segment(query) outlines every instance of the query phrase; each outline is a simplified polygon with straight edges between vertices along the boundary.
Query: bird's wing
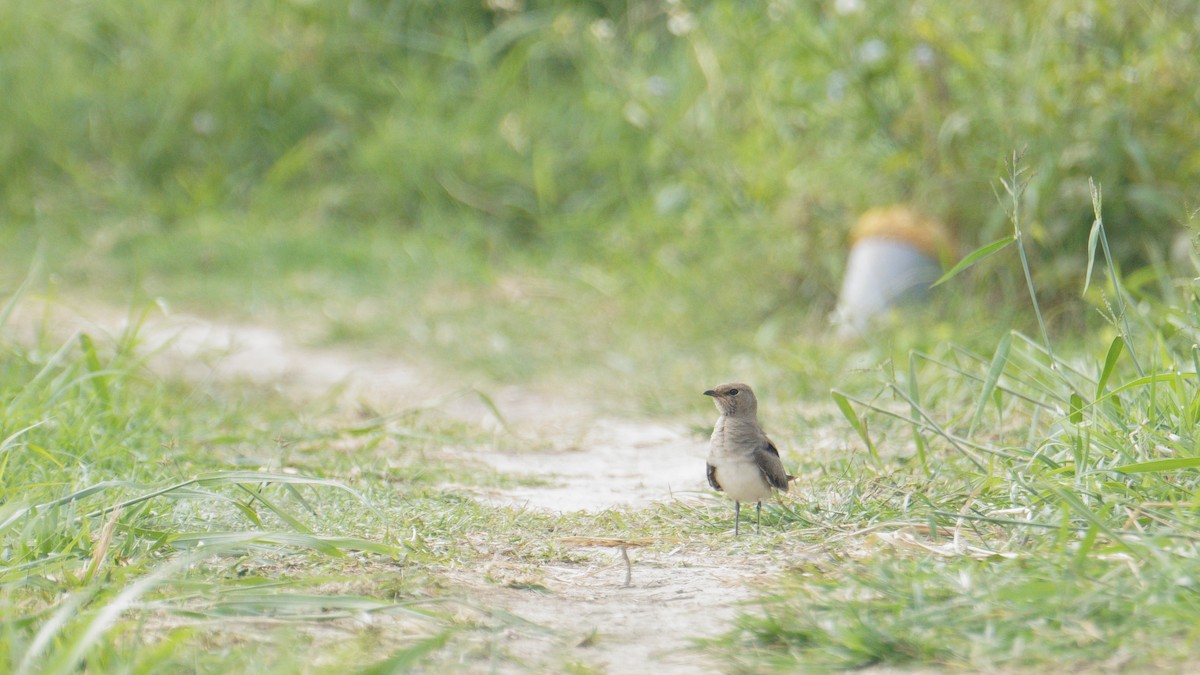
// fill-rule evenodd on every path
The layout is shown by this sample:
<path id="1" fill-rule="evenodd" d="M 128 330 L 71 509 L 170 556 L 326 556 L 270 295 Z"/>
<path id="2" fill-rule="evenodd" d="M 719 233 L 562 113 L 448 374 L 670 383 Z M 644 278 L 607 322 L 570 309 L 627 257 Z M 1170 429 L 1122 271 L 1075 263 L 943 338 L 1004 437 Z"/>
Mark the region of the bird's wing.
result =
<path id="1" fill-rule="evenodd" d="M 784 492 L 788 492 L 788 485 L 790 478 L 783 466 L 777 449 L 771 440 L 764 435 L 760 444 L 754 454 L 755 461 L 763 475 L 771 486 Z M 710 477 L 713 470 L 710 469 Z"/>
<path id="2" fill-rule="evenodd" d="M 710 463 L 707 466 L 707 479 L 710 486 L 717 491 L 721 491 L 723 490 L 716 478 L 716 467 Z"/>

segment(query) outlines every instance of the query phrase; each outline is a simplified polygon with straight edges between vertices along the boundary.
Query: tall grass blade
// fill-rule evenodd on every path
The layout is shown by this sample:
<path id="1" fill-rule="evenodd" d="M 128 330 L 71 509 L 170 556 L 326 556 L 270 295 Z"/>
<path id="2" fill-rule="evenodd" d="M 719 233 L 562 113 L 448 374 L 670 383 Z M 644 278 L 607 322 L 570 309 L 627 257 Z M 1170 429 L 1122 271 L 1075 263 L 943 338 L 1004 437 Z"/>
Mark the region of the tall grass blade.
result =
<path id="1" fill-rule="evenodd" d="M 1179 373 L 1169 373 L 1155 373 L 1138 378 L 1116 388 L 1104 395 L 1105 399 L 1113 397 L 1121 393 L 1145 386 L 1155 386 L 1159 383 L 1164 383 L 1173 384 L 1177 386 L 1181 384 L 1186 380 L 1195 379 L 1198 373 L 1187 372 Z"/>
<path id="2" fill-rule="evenodd" d="M 336 488 L 353 496 L 382 519 L 383 515 L 361 493 L 338 481 L 297 475 L 247 471 L 230 471 L 206 474 L 162 488 L 88 514 L 89 517 L 96 517 L 118 507 L 124 508 L 195 485 L 206 487 L 225 486 L 229 485 L 274 483 L 300 485 L 315 485 Z M 122 481 L 108 481 L 85 489 L 49 503 L 55 505 L 77 500 L 101 490 L 118 485 L 129 485 Z"/>
<path id="3" fill-rule="evenodd" d="M 196 548 L 204 550 L 214 546 L 225 548 L 236 546 L 253 546 L 307 548 L 335 557 L 343 557 L 347 551 L 362 551 L 394 557 L 399 557 L 404 551 L 398 547 L 383 543 L 352 537 L 309 534 L 294 532 L 234 531 L 232 532 L 205 532 L 174 534 L 168 533 L 167 542 L 177 548 Z"/>
<path id="4" fill-rule="evenodd" d="M 113 511 L 110 518 L 105 524 L 97 541 L 93 548 L 91 560 L 84 575 L 86 581 L 91 582 L 107 557 L 117 523 L 123 511 L 118 509 Z"/>
<path id="5" fill-rule="evenodd" d="M 912 402 L 911 407 L 911 414 L 914 420 L 918 418 L 920 410 L 920 393 L 916 367 L 917 354 L 909 352 L 909 371 L 908 375 L 909 385 L 909 396 Z M 923 469 L 927 467 L 927 451 L 925 439 L 918 424 L 914 422 L 911 426 L 913 434 L 917 458 Z"/>
<path id="6" fill-rule="evenodd" d="M 1100 532 L 1099 528 L 1095 523 L 1088 527 L 1083 539 L 1079 543 L 1074 560 L 1076 568 L 1081 568 L 1086 561 L 1089 554 L 1093 548 Z"/>
<path id="7" fill-rule="evenodd" d="M 1078 425 L 1082 424 L 1083 420 L 1083 412 L 1085 405 L 1082 397 L 1075 393 L 1071 393 L 1069 399 L 1069 411 L 1068 418 L 1071 424 Z"/>
<path id="8" fill-rule="evenodd" d="M 125 481 L 105 481 L 88 487 L 64 497 L 40 504 L 23 507 L 12 512 L 5 519 L 0 522 L 0 534 L 12 526 L 27 514 L 31 512 L 38 513 L 64 505 L 94 494 L 116 487 L 131 485 Z M 109 508 L 104 511 L 106 513 L 120 506 Z"/>
<path id="9" fill-rule="evenodd" d="M 16 447 L 15 441 L 27 432 L 40 426 L 46 423 L 49 420 L 42 420 L 29 425 L 11 434 L 0 443 L 0 453 L 5 453 Z"/>
<path id="10" fill-rule="evenodd" d="M 1049 355 L 1052 369 L 1057 370 L 1058 361 L 1054 358 L 1044 317 L 1038 300 L 1030 266 L 1024 245 L 1021 224 L 1021 198 L 1029 182 L 1029 178 L 1022 178 L 1027 169 L 1021 165 L 1023 151 L 1018 151 L 1014 149 L 1009 164 L 1009 177 L 1001 180 L 1010 199 L 1008 215 L 1013 227 L 1012 239 L 1016 244 L 1024 276 L 1042 338 L 1044 347 Z"/>
<path id="11" fill-rule="evenodd" d="M 1026 284 L 1042 338 L 1044 347 L 1048 354 L 1053 369 L 1057 370 L 1057 360 L 1054 356 L 1049 337 L 1048 331 L 1036 292 L 1036 287 L 1033 280 L 1031 269 L 1019 230 L 1016 238 L 1018 251 Z"/>
<path id="12" fill-rule="evenodd" d="M 476 388 L 470 390 L 475 394 L 488 410 L 496 419 L 503 429 L 507 432 L 513 433 L 506 419 L 494 401 L 490 396 Z"/>
<path id="13" fill-rule="evenodd" d="M 1105 387 L 1125 346 L 1125 341 L 1123 337 L 1118 336 L 1113 339 L 1108 350 L 1097 384 L 1095 398 L 1098 399 L 1103 395 Z"/>
<path id="14" fill-rule="evenodd" d="M 934 433 L 948 442 L 958 451 L 974 463 L 981 470 L 985 470 L 985 464 L 982 459 L 968 448 L 968 444 L 987 451 L 1003 455 L 1008 454 L 1003 450 L 985 447 L 981 445 L 968 443 L 964 444 L 962 439 L 958 438 L 946 431 L 944 427 L 938 423 L 923 409 L 919 407 L 914 407 L 919 417 L 910 420 L 898 414 L 873 406 L 868 406 L 873 410 L 900 419 L 904 419 L 914 424 L 922 423 Z M 888 386 L 894 394 L 909 403 L 911 408 L 915 403 L 909 399 L 906 393 L 901 390 L 894 383 Z"/>
<path id="15" fill-rule="evenodd" d="M 93 340 L 87 333 L 80 333 L 78 338 L 86 365 L 91 374 L 91 379 L 95 393 L 103 405 L 105 410 L 111 410 L 111 399 L 108 387 L 107 375 L 98 357 Z"/>
<path id="16" fill-rule="evenodd" d="M 1103 224 L 1101 208 L 1101 187 L 1090 179 L 1088 184 L 1092 187 L 1093 199 L 1094 221 L 1093 229 L 1097 230 L 1096 237 L 1102 248 L 1116 300 L 1116 319 L 1119 323 L 1119 329 L 1127 341 L 1131 338 L 1131 328 L 1125 305 L 1125 289 L 1121 283 L 1116 264 L 1113 259 Z M 1130 359 L 1139 375 L 1143 375 L 1144 371 L 1131 342 L 1128 346 Z"/>
<path id="17" fill-rule="evenodd" d="M 0 328 L 6 326 L 15 308 L 24 297 L 33 279 L 37 277 L 44 259 L 44 240 L 39 240 L 31 265 L 22 282 L 9 298 L 0 312 Z"/>
<path id="18" fill-rule="evenodd" d="M 390 675 L 394 673 L 407 672 L 417 666 L 425 656 L 443 647 L 457 631 L 451 628 L 396 651 L 390 657 L 365 668 L 359 671 L 359 675 Z"/>
<path id="19" fill-rule="evenodd" d="M 1008 357 L 1012 342 L 1012 333 L 1008 332 L 1004 335 L 996 349 L 986 378 L 978 399 L 969 427 L 968 436 L 972 436 L 982 417 L 987 404 L 996 389 L 997 384 L 1008 362 Z"/>
<path id="20" fill-rule="evenodd" d="M 311 533 L 311 529 L 302 523 L 296 518 L 262 494 L 260 490 L 251 487 L 245 484 L 239 484 L 238 487 L 250 495 L 256 500 L 261 503 L 274 513 L 290 527 L 297 532 L 306 533 Z"/>
<path id="21" fill-rule="evenodd" d="M 69 360 L 73 340 L 67 340 L 47 359 L 43 362 L 42 367 L 34 377 L 27 381 L 18 396 L 9 401 L 10 407 L 15 408 L 28 404 L 25 398 L 35 396 L 38 390 L 36 385 L 40 385 L 44 379 L 48 378 L 54 373 L 59 371 L 60 364 Z"/>
<path id="22" fill-rule="evenodd" d="M 866 426 L 863 420 L 857 415 L 845 394 L 833 389 L 831 396 L 843 415 L 865 443 L 870 453 L 875 460 L 880 460 L 877 450 L 871 440 Z"/>
<path id="23" fill-rule="evenodd" d="M 312 515 L 317 515 L 317 511 L 313 506 L 303 495 L 299 490 L 296 485 L 288 483 L 283 485 L 286 491 Z"/>
<path id="24" fill-rule="evenodd" d="M 1178 470 L 1179 469 L 1200 468 L 1200 457 L 1189 457 L 1187 458 L 1175 458 L 1154 460 L 1113 467 L 1113 471 L 1124 473 L 1141 473 Z"/>
<path id="25" fill-rule="evenodd" d="M 932 284 L 930 288 L 936 287 L 950 280 L 977 262 L 1002 250 L 1015 241 L 1011 235 L 981 247 L 970 253 L 961 260 Z"/>
<path id="26" fill-rule="evenodd" d="M 1086 295 L 1092 275 L 1097 245 L 1102 230 L 1101 207 L 1102 196 L 1100 186 L 1089 176 L 1089 185 L 1094 212 L 1094 219 L 1089 234 L 1087 249 L 1087 263 L 1082 294 Z"/>

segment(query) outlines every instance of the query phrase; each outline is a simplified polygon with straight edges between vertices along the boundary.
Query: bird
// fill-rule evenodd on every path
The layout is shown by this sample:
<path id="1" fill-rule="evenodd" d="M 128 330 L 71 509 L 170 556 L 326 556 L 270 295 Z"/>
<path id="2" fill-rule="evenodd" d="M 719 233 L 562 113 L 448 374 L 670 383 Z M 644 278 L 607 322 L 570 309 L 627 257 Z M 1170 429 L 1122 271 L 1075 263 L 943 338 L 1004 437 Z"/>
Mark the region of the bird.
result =
<path id="1" fill-rule="evenodd" d="M 785 471 L 776 447 L 761 429 L 757 415 L 757 400 L 751 388 L 744 383 L 727 383 L 703 392 L 706 396 L 711 396 L 720 414 L 712 433 L 707 461 L 707 479 L 711 487 L 728 495 L 735 503 L 735 536 L 739 536 L 740 503 L 757 502 L 756 533 L 760 533 L 762 500 L 768 498 L 774 489 L 787 493 L 789 481 L 795 479 Z"/>

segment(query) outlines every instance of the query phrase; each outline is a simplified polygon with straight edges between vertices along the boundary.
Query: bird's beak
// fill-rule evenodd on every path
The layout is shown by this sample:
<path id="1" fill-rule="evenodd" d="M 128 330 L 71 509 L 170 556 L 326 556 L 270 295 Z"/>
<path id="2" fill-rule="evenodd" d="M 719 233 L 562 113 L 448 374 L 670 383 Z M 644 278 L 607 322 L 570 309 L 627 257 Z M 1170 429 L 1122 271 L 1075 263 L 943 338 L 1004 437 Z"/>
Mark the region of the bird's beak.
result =
<path id="1" fill-rule="evenodd" d="M 703 391 L 703 395 L 716 397 L 716 392 L 713 390 L 708 390 L 704 392 Z"/>

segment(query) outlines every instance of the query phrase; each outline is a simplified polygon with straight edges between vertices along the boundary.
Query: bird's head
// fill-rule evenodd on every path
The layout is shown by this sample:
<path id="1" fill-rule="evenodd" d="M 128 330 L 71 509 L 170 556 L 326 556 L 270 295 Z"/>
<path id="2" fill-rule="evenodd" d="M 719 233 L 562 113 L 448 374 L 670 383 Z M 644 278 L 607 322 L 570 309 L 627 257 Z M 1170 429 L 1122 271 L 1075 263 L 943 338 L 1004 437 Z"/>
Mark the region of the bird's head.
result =
<path id="1" fill-rule="evenodd" d="M 757 405 L 755 395 L 748 385 L 741 383 L 729 383 L 720 385 L 704 392 L 704 395 L 712 396 L 717 409 L 724 415 L 731 416 L 746 416 L 755 417 Z"/>

